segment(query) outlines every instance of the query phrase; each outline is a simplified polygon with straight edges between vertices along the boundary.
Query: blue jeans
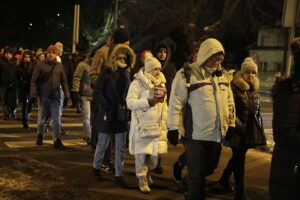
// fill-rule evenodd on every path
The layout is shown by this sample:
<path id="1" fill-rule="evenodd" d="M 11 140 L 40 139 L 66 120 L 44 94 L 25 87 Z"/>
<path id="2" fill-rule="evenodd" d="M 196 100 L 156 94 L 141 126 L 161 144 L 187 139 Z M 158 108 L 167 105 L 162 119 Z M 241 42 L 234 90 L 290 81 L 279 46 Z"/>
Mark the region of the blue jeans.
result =
<path id="1" fill-rule="evenodd" d="M 88 99 L 83 97 L 81 98 L 82 110 L 82 117 L 83 129 L 83 133 L 85 137 L 91 139 L 91 126 L 90 119 L 91 111 L 90 102 L 91 104 L 90 100 L 86 100 Z"/>
<path id="2" fill-rule="evenodd" d="M 106 150 L 109 144 L 110 139 L 114 134 L 115 138 L 115 176 L 123 176 L 124 174 L 123 170 L 125 154 L 126 132 L 125 134 L 125 132 L 113 134 L 107 134 L 99 132 L 98 135 L 98 141 L 95 152 L 94 159 L 93 167 L 96 169 L 100 169 L 100 167 L 102 164 L 105 153 Z"/>
<path id="3" fill-rule="evenodd" d="M 49 112 L 51 112 L 51 114 L 53 122 L 53 130 L 54 134 L 53 136 L 53 140 L 60 138 L 61 119 L 60 112 L 60 100 L 55 100 L 47 98 L 41 98 L 40 101 L 38 115 L 38 121 L 37 134 L 40 135 L 44 135 L 45 133 L 45 120 Z"/>

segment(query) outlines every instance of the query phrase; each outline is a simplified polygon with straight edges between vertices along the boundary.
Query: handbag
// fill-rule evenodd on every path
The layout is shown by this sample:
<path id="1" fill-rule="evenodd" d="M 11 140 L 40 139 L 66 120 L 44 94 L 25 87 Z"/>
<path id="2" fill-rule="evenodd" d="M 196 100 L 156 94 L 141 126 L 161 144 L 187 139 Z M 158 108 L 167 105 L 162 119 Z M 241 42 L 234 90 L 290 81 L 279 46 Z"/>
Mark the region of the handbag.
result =
<path id="1" fill-rule="evenodd" d="M 117 112 L 117 120 L 121 122 L 123 122 L 130 121 L 130 117 L 131 115 L 129 110 L 128 110 L 126 105 L 123 105 L 119 104 Z"/>
<path id="2" fill-rule="evenodd" d="M 149 139 L 156 138 L 160 137 L 161 133 L 161 132 L 160 128 L 159 123 L 153 122 L 148 122 L 150 123 L 145 123 L 139 126 L 141 137 L 145 139 Z"/>
<path id="3" fill-rule="evenodd" d="M 116 116 L 117 121 L 122 122 L 126 122 L 131 120 L 131 113 L 129 109 L 128 110 L 126 105 L 122 105 L 120 101 L 120 97 L 118 93 L 119 92 L 116 92 L 114 81 L 111 78 L 112 83 L 114 87 L 114 88 L 113 92 L 114 90 L 115 95 L 117 98 L 118 103 L 117 114 L 117 118 Z"/>

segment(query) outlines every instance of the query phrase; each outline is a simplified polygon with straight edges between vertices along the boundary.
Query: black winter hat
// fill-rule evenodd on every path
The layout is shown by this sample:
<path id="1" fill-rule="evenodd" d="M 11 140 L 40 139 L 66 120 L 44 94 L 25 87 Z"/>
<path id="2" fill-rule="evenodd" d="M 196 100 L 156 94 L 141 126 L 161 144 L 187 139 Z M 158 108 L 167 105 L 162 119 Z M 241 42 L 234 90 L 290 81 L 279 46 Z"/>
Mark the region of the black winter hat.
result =
<path id="1" fill-rule="evenodd" d="M 13 52 L 11 48 L 9 47 L 5 47 L 3 51 L 3 55 L 6 55 L 4 54 L 9 53 L 13 55 Z"/>
<path id="2" fill-rule="evenodd" d="M 113 40 L 115 44 L 118 44 L 123 43 L 130 40 L 130 33 L 124 28 L 117 28 L 114 32 L 112 38 L 113 36 Z"/>

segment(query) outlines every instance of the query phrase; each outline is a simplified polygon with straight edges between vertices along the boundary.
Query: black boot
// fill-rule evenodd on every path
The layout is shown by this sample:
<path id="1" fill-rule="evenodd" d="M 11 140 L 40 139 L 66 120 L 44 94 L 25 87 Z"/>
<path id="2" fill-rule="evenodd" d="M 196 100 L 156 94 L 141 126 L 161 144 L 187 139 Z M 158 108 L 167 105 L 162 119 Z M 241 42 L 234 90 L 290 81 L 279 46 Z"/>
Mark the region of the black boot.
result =
<path id="1" fill-rule="evenodd" d="M 249 200 L 249 198 L 247 194 L 244 189 L 237 189 L 234 199 L 235 200 Z"/>
<path id="2" fill-rule="evenodd" d="M 129 187 L 129 186 L 125 181 L 123 177 L 124 176 L 116 176 L 115 179 L 115 184 L 120 187 L 124 189 L 128 189 Z"/>
<path id="3" fill-rule="evenodd" d="M 42 134 L 38 134 L 37 136 L 36 145 L 42 145 L 43 143 L 43 135 Z"/>
<path id="4" fill-rule="evenodd" d="M 8 120 L 9 118 L 9 110 L 8 106 L 3 106 L 3 118 L 4 120 Z"/>
<path id="5" fill-rule="evenodd" d="M 95 169 L 93 166 L 92 171 L 92 172 L 94 176 L 97 181 L 101 181 L 104 179 L 102 177 L 99 169 Z"/>
<path id="6" fill-rule="evenodd" d="M 59 138 L 57 139 L 56 139 L 53 145 L 54 148 L 62 150 L 66 148 L 65 147 Z"/>
<path id="7" fill-rule="evenodd" d="M 223 172 L 222 176 L 221 177 L 218 182 L 222 187 L 224 190 L 224 192 L 233 192 L 233 188 L 230 184 L 229 181 L 231 174 L 231 172 L 230 171 L 225 169 Z"/>
<path id="8" fill-rule="evenodd" d="M 30 128 L 28 124 L 29 123 L 23 123 L 23 128 L 29 130 L 30 130 Z"/>
<path id="9" fill-rule="evenodd" d="M 177 161 L 175 164 L 174 162 L 173 169 L 173 176 L 176 181 L 178 181 L 182 179 L 182 168 Z"/>
<path id="10" fill-rule="evenodd" d="M 22 119 L 24 120 L 22 120 L 23 128 L 29 130 L 30 129 L 26 118 L 26 120 Z"/>
<path id="11" fill-rule="evenodd" d="M 161 159 L 162 159 L 161 155 L 159 155 L 158 162 L 156 168 L 155 168 L 151 171 L 158 174 L 162 174 L 164 170 L 163 169 L 161 165 Z"/>

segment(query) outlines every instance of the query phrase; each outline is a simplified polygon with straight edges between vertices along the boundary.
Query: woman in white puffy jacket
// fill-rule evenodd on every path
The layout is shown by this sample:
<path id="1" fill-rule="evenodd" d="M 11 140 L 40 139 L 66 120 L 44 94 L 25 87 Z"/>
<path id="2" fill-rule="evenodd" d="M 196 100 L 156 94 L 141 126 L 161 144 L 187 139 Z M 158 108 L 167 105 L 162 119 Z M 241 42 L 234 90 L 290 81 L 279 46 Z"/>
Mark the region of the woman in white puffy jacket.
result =
<path id="1" fill-rule="evenodd" d="M 148 185 L 153 183 L 149 171 L 156 167 L 159 154 L 167 153 L 167 139 L 166 135 L 167 131 L 166 121 L 167 115 L 166 90 L 165 85 L 166 80 L 162 72 L 160 72 L 161 68 L 160 62 L 149 53 L 145 55 L 145 66 L 139 70 L 135 77 L 134 81 L 130 85 L 126 100 L 128 108 L 132 111 L 131 117 L 132 116 L 130 128 L 129 141 L 129 152 L 135 156 L 135 164 L 136 174 L 141 192 L 145 193 L 149 193 L 150 189 Z"/>

